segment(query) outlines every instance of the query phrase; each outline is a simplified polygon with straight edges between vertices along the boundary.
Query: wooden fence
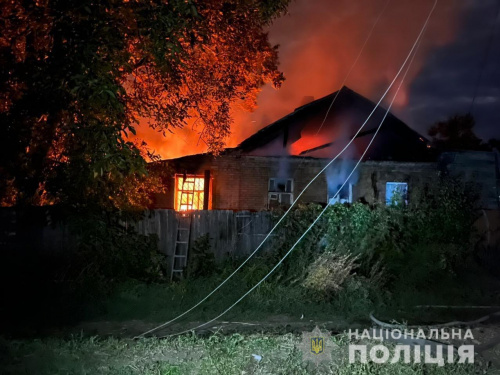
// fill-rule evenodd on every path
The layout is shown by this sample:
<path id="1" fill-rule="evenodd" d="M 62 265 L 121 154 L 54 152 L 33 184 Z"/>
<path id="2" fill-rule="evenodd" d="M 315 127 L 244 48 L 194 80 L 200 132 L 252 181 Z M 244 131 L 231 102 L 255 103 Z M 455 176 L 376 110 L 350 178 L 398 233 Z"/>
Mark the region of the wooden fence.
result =
<path id="1" fill-rule="evenodd" d="M 210 250 L 218 262 L 229 256 L 242 257 L 249 254 L 255 250 L 272 228 L 274 221 L 270 212 L 258 212 L 212 210 L 208 211 L 195 211 L 191 215 L 188 243 L 189 252 L 197 239 L 204 235 L 208 234 L 210 241 Z M 61 224 L 55 226 L 51 224 L 51 209 L 47 207 L 35 207 L 25 211 L 12 208 L 0 208 L 0 250 L 3 255 L 10 253 L 25 256 L 27 260 L 35 252 L 69 252 L 74 247 L 72 243 L 74 239 L 66 226 Z M 167 256 L 168 270 L 170 270 L 174 252 L 180 213 L 170 210 L 159 209 L 146 212 L 144 220 L 132 224 L 140 234 L 156 234 L 159 239 L 159 250 Z M 497 267 L 500 273 L 500 210 L 484 210 L 475 225 L 484 239 L 482 247 L 488 250 L 484 255 L 491 260 L 491 265 Z M 282 231 L 279 227 L 275 234 L 265 242 L 261 252 L 267 251 L 275 245 L 275 239 Z"/>
<path id="2" fill-rule="evenodd" d="M 249 212 L 243 211 L 237 212 L 222 210 L 209 210 L 190 213 L 190 226 L 188 242 L 188 251 L 192 251 L 192 246 L 198 238 L 208 234 L 210 239 L 210 250 L 215 256 L 216 261 L 220 261 L 228 256 L 241 257 L 251 253 L 262 241 L 272 228 L 273 220 L 270 212 Z M 65 225 L 60 224 L 54 227 L 50 224 L 51 209 L 39 207 L 24 212 L 11 208 L 0 208 L 0 248 L 9 248 L 16 252 L 24 252 L 28 255 L 33 251 L 46 253 L 53 252 L 65 252 L 71 249 L 72 237 Z M 126 223 L 134 226 L 137 231 L 142 234 L 156 234 L 159 239 L 159 250 L 167 256 L 168 270 L 170 270 L 174 252 L 180 213 L 173 210 L 160 209 L 147 212 L 144 219 L 135 223 Z M 269 238 L 261 250 L 264 251 L 272 246 L 273 238 Z"/>
<path id="3" fill-rule="evenodd" d="M 216 261 L 220 261 L 229 256 L 238 257 L 250 254 L 262 241 L 272 228 L 273 220 L 270 212 L 253 212 L 241 211 L 237 212 L 222 210 L 198 211 L 188 214 L 184 214 L 171 210 L 160 209 L 149 211 L 143 220 L 133 225 L 140 234 L 156 234 L 159 239 L 159 250 L 167 256 L 169 270 L 174 253 L 180 215 L 190 215 L 189 252 L 197 239 L 208 234 L 210 241 L 210 250 L 215 256 Z M 274 238 L 270 238 L 263 247 L 262 251 L 270 250 Z"/>

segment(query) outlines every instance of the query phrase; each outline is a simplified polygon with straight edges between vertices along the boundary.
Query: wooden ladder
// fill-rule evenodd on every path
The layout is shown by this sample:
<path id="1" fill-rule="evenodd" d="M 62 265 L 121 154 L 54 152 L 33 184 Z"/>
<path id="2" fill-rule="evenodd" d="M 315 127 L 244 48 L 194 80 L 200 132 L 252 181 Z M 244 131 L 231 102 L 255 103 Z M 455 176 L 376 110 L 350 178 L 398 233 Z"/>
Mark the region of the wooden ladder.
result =
<path id="1" fill-rule="evenodd" d="M 184 279 L 184 271 L 187 265 L 188 257 L 192 212 L 194 201 L 194 181 L 193 183 L 193 191 L 187 191 L 186 186 L 187 174 L 184 172 L 180 200 L 180 205 L 179 209 L 184 205 L 186 210 L 178 214 L 177 219 L 177 227 L 174 251 L 171 270 L 171 281 Z"/>
<path id="2" fill-rule="evenodd" d="M 177 231 L 173 259 L 172 258 L 171 277 L 171 281 L 183 279 L 184 275 L 184 270 L 187 265 L 189 245 L 189 241 L 190 235 L 192 217 L 191 213 L 182 213 L 178 215 Z"/>

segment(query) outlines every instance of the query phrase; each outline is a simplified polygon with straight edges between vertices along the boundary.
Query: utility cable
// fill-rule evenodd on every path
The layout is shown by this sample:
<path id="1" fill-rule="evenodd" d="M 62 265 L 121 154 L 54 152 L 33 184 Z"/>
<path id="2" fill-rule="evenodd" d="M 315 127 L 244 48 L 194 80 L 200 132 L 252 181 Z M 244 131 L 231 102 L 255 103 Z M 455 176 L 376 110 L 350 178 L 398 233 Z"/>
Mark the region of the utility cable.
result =
<path id="1" fill-rule="evenodd" d="M 434 4 L 419 34 L 408 55 L 400 69 L 377 105 L 377 107 L 392 87 L 410 58 L 411 56 L 411 59 L 406 70 L 392 99 L 390 104 L 385 113 L 377 129 L 363 153 L 349 175 L 334 196 L 334 198 L 339 194 L 359 165 L 379 132 L 400 90 L 416 54 L 416 50 L 420 44 L 420 40 L 427 26 L 433 12 L 439 0 L 435 0 Z M 231 310 L 269 277 L 283 262 L 287 258 L 300 242 L 319 220 L 330 206 L 326 205 L 325 207 L 313 222 L 275 266 L 256 284 L 241 297 L 228 308 L 216 317 L 202 324 L 190 329 L 175 334 L 167 335 L 170 336 L 175 336 L 190 332 L 203 327 L 217 320 Z M 334 159 L 326 165 L 331 165 Z"/>
<path id="2" fill-rule="evenodd" d="M 396 81 L 413 53 L 422 35 L 437 4 L 438 0 L 435 0 L 435 2 L 424 24 L 424 25 L 410 51 L 391 83 L 367 118 L 356 133 L 340 152 L 324 167 L 311 180 L 300 193 L 281 218 L 277 222 L 254 251 L 223 281 L 205 297 L 186 311 L 166 322 L 143 333 L 134 337 L 135 338 L 142 337 L 166 326 L 176 321 L 187 314 L 192 311 L 204 302 L 231 279 L 260 249 L 269 237 L 289 213 L 304 193 L 321 174 L 347 149 L 364 127 L 373 115 Z M 243 298 L 246 297 L 247 293 Z M 220 317 L 219 315 L 216 319 Z"/>
<path id="3" fill-rule="evenodd" d="M 382 10 L 379 14 L 369 33 L 362 46 L 360 51 L 355 59 L 343 81 L 340 86 L 340 89 L 336 93 L 325 115 L 325 116 L 316 133 L 316 136 L 320 132 L 326 121 L 329 114 L 341 91 L 345 85 L 353 70 L 364 51 L 364 50 L 376 27 L 389 4 L 392 0 L 388 0 Z"/>

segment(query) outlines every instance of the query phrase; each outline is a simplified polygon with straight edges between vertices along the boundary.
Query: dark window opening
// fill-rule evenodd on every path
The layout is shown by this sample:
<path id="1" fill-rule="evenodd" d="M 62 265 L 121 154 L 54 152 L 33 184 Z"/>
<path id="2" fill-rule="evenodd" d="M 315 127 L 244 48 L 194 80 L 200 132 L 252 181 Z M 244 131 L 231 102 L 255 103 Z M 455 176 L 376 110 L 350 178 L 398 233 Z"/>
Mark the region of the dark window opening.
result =
<path id="1" fill-rule="evenodd" d="M 270 178 L 268 186 L 268 208 L 283 206 L 290 206 L 293 202 L 293 179 L 288 179 Z"/>
<path id="2" fill-rule="evenodd" d="M 342 184 L 340 184 L 334 189 L 328 191 L 328 204 L 343 203 L 352 203 L 353 198 L 352 189 L 353 185 L 351 183 L 347 183 L 342 188 Z"/>

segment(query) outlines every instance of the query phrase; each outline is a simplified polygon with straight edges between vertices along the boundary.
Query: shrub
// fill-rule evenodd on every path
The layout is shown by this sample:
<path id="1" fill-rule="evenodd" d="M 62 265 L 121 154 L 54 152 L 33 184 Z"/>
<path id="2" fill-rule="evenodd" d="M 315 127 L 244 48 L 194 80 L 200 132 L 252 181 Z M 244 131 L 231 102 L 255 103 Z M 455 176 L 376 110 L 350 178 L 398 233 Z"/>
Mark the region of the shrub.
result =
<path id="1" fill-rule="evenodd" d="M 76 273 L 80 269 L 80 277 L 102 280 L 107 283 L 111 281 L 123 281 L 128 279 L 149 282 L 165 281 L 166 271 L 166 257 L 158 251 L 158 237 L 154 235 L 140 235 L 132 229 L 118 226 L 107 225 L 102 231 L 86 236 L 79 242 L 77 251 L 72 265 Z"/>
<path id="2" fill-rule="evenodd" d="M 343 254 L 352 254 L 358 257 L 359 266 L 358 273 L 371 280 L 376 280 L 372 274 L 377 263 L 382 264 L 385 270 L 383 280 L 379 280 L 379 286 L 386 282 L 393 283 L 404 278 L 415 286 L 431 284 L 436 280 L 445 276 L 455 277 L 471 257 L 474 250 L 475 236 L 474 223 L 477 217 L 477 211 L 475 207 L 476 197 L 473 188 L 450 178 L 443 178 L 436 186 L 428 190 L 420 197 L 414 197 L 414 202 L 408 206 L 399 205 L 393 206 L 369 206 L 357 203 L 350 206 L 337 204 L 327 211 L 328 223 L 325 239 L 327 251 Z"/>
<path id="3" fill-rule="evenodd" d="M 208 233 L 197 238 L 194 242 L 190 252 L 187 268 L 187 274 L 189 278 L 206 277 L 210 276 L 215 273 L 216 273 L 217 269 L 214 255 L 211 250 L 210 238 Z"/>
<path id="4" fill-rule="evenodd" d="M 93 210 L 86 209 L 80 211 L 72 210 L 61 218 L 71 234 L 73 245 L 69 252 L 70 269 L 67 275 L 67 279 L 78 280 L 86 279 L 93 282 L 100 281 L 105 285 L 130 279 L 149 282 L 165 281 L 166 273 L 166 256 L 158 251 L 158 237 L 154 235 L 147 235 L 139 234 L 132 225 L 126 224 L 129 220 L 133 222 L 142 216 L 138 213 L 108 213 L 97 209 Z"/>
<path id="5" fill-rule="evenodd" d="M 275 272 L 273 279 L 278 280 L 284 283 L 298 283 L 302 281 L 306 275 L 307 268 L 315 259 L 321 251 L 320 240 L 324 234 L 326 221 L 327 222 L 326 218 L 317 222 L 317 223 L 301 241 L 290 255 Z M 299 204 L 283 221 L 280 227 L 277 237 L 274 242 L 275 249 L 265 260 L 267 264 L 272 266 L 280 260 L 290 249 L 318 216 L 322 208 L 316 204 Z"/>
<path id="6" fill-rule="evenodd" d="M 357 267 L 356 262 L 357 258 L 349 254 L 339 254 L 331 252 L 324 252 L 316 258 L 316 259 L 308 268 L 307 275 L 302 285 L 311 292 L 316 297 L 322 299 L 330 299 L 338 293 L 342 288 L 347 279 L 353 276 L 353 272 Z"/>
<path id="7" fill-rule="evenodd" d="M 337 204 L 329 207 L 324 216 L 302 240 L 297 247 L 260 289 L 261 294 L 277 286 L 305 294 L 306 299 L 328 301 L 340 309 L 366 311 L 376 305 L 390 304 L 399 291 L 432 290 L 434 285 L 444 279 L 453 282 L 460 279 L 460 274 L 474 250 L 476 213 L 474 189 L 450 178 L 443 178 L 440 183 L 424 192 L 421 197 L 413 197 L 408 206 L 401 204 L 390 206 L 355 203 L 351 205 Z M 241 270 L 238 278 L 233 280 L 230 286 L 254 286 L 278 262 L 317 217 L 322 208 L 318 204 L 298 205 L 284 220 L 280 230 L 274 238 L 274 250 L 255 258 Z M 221 267 L 219 277 L 227 277 L 242 260 L 229 259 Z M 214 270 L 215 266 L 205 266 L 212 261 L 208 259 L 199 265 L 200 272 L 193 272 L 198 276 L 203 276 L 202 270 Z M 208 242 L 207 238 L 200 241 L 202 259 L 208 253 Z"/>

